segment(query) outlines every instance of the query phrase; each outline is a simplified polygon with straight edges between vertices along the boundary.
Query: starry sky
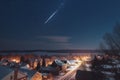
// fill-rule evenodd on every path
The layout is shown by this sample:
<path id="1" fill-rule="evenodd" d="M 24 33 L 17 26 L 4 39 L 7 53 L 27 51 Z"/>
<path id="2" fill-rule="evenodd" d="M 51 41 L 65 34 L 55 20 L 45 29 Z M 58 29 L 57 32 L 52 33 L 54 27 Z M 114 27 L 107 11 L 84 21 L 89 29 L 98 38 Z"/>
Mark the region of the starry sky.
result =
<path id="1" fill-rule="evenodd" d="M 22 49 L 95 49 L 99 47 L 99 44 L 102 40 L 103 35 L 107 32 L 111 32 L 117 21 L 118 23 L 120 19 L 120 0 L 0 0 L 0 50 Z M 46 23 L 45 22 L 57 9 L 57 13 Z"/>

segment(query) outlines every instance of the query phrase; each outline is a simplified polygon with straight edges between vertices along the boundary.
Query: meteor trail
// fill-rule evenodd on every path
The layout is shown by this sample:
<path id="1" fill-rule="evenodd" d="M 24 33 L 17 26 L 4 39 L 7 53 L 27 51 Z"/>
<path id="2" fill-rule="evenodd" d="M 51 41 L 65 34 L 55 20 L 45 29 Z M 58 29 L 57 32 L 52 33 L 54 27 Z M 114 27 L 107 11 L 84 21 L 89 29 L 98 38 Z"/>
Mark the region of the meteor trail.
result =
<path id="1" fill-rule="evenodd" d="M 45 24 L 47 24 L 58 12 L 62 7 L 63 5 L 64 7 L 64 2 L 62 2 L 58 8 L 56 8 L 58 9 L 54 11 L 48 18 L 44 23 Z"/>
<path id="2" fill-rule="evenodd" d="M 48 23 L 48 21 L 59 11 L 57 10 L 53 13 L 52 14 L 47 20 L 46 20 L 44 24 Z"/>

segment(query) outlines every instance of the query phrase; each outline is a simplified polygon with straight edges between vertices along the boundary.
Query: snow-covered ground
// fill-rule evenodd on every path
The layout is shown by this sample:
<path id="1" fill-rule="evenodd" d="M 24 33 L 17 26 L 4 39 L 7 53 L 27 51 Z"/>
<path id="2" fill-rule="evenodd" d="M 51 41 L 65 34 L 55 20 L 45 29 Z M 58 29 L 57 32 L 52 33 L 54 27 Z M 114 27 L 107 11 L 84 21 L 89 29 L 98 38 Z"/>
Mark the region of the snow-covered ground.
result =
<path id="1" fill-rule="evenodd" d="M 72 61 L 72 64 L 75 64 L 70 66 L 69 65 L 69 69 L 68 67 L 66 71 L 69 71 L 65 74 L 63 75 L 62 76 L 60 72 L 60 75 L 55 77 L 54 80 L 75 80 L 75 78 L 76 70 L 79 69 L 80 66 L 82 62 L 80 60 L 78 64 L 76 64 L 76 61 Z M 63 73 L 62 72 L 62 74 L 63 74 Z"/>

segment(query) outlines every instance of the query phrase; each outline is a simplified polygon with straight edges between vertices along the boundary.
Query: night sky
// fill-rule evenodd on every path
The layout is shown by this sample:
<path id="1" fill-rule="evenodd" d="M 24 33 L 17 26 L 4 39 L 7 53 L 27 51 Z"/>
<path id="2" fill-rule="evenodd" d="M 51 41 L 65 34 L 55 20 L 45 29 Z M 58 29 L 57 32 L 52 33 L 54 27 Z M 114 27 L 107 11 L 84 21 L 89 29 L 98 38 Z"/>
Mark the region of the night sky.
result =
<path id="1" fill-rule="evenodd" d="M 95 49 L 99 47 L 99 44 L 102 40 L 103 35 L 107 32 L 111 32 L 116 23 L 120 21 L 120 0 L 0 0 L 0 50 L 21 49 Z M 50 18 L 50 20 L 47 19 Z M 45 21 L 49 20 L 48 21 L 48 22 Z"/>

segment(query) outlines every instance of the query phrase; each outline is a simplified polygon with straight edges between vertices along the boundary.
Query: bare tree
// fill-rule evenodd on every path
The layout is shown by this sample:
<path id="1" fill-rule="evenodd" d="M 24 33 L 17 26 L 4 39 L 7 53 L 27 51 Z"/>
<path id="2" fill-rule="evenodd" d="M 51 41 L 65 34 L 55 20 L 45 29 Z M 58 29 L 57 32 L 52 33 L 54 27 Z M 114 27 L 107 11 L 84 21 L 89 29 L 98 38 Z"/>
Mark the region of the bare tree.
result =
<path id="1" fill-rule="evenodd" d="M 120 24 L 117 24 L 114 28 L 113 30 L 113 32 L 110 33 L 107 33 L 103 37 L 104 42 L 102 44 L 104 44 L 104 46 L 103 45 L 101 46 L 101 44 L 100 44 L 100 47 L 102 47 L 103 49 L 102 50 L 104 50 L 105 53 L 105 50 L 107 51 L 107 50 L 111 50 L 109 51 L 110 54 L 114 54 L 115 55 L 115 54 L 119 54 L 119 51 L 120 51 Z M 104 49 L 104 46 L 105 46 L 105 49 Z"/>

